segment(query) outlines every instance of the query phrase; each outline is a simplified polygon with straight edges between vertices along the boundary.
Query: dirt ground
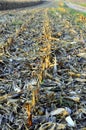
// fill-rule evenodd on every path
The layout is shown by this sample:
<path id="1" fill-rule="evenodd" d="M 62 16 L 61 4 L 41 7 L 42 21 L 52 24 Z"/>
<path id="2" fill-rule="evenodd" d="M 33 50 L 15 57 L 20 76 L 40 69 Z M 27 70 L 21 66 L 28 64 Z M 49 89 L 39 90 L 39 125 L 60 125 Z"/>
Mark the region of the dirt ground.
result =
<path id="1" fill-rule="evenodd" d="M 86 0 L 75 0 L 77 1 L 73 0 L 68 0 L 68 1 L 76 3 L 86 3 Z"/>

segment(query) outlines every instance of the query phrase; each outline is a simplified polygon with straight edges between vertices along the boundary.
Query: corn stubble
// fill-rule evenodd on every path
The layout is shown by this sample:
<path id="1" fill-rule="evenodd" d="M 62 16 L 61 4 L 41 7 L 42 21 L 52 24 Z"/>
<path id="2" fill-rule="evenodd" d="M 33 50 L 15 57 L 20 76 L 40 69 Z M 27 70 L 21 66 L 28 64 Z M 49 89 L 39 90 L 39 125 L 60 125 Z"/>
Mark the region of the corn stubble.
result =
<path id="1" fill-rule="evenodd" d="M 48 9 L 46 9 L 44 13 L 44 17 L 43 30 L 43 35 L 40 39 L 39 37 L 39 41 L 42 41 L 42 44 L 39 50 L 40 62 L 41 60 L 40 64 L 41 63 L 39 67 L 38 68 L 37 73 L 38 71 L 37 78 L 37 82 L 38 80 L 37 84 L 33 90 L 32 88 L 32 97 L 31 104 L 28 103 L 25 107 L 28 115 L 28 125 L 30 126 L 32 125 L 31 110 L 30 108 L 34 108 L 36 104 L 39 100 L 40 86 L 41 83 L 46 76 L 47 71 L 52 65 L 55 66 L 56 66 L 56 62 L 56 60 L 54 64 L 51 64 L 51 60 L 50 62 L 51 56 L 51 48 L 52 46 L 51 41 L 54 40 L 58 40 L 54 38 L 51 36 L 51 30 L 50 23 L 48 15 Z M 55 73 L 56 71 L 56 67 L 55 68 Z M 27 109 L 28 108 L 30 109 Z"/>

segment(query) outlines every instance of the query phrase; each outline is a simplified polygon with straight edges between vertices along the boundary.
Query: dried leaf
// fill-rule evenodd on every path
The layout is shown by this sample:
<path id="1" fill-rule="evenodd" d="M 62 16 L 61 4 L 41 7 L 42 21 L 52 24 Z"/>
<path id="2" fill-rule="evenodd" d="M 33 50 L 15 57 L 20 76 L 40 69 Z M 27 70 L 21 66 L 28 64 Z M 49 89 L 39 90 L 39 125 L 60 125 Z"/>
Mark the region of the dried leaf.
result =
<path id="1" fill-rule="evenodd" d="M 70 127 L 75 127 L 75 123 L 70 116 L 67 116 L 65 119 Z"/>
<path id="2" fill-rule="evenodd" d="M 68 115 L 68 111 L 67 113 L 66 109 L 62 108 L 59 108 L 55 110 L 50 112 L 50 115 L 54 115 L 52 116 L 56 115 L 60 115 L 60 114 L 64 115 Z"/>
<path id="3" fill-rule="evenodd" d="M 81 74 L 72 72 L 68 72 L 69 75 L 73 77 L 79 77 L 77 78 L 81 77 Z"/>
<path id="4" fill-rule="evenodd" d="M 85 127 L 80 130 L 86 130 L 86 127 Z"/>
<path id="5" fill-rule="evenodd" d="M 32 106 L 34 107 L 36 103 L 35 94 L 35 90 L 33 90 L 32 93 Z"/>
<path id="6" fill-rule="evenodd" d="M 49 115 L 49 113 L 47 109 L 46 110 L 45 114 L 46 120 L 47 121 L 48 121 Z"/>
<path id="7" fill-rule="evenodd" d="M 43 130 L 47 129 L 54 130 L 56 126 L 56 123 L 48 122 L 43 124 L 42 124 L 40 128 L 39 129 L 39 130 Z"/>
<path id="8" fill-rule="evenodd" d="M 72 113 L 72 111 L 69 107 L 65 107 L 66 111 L 70 114 Z"/>
<path id="9" fill-rule="evenodd" d="M 85 114 L 86 114 L 86 109 L 84 108 L 80 109 L 79 110 L 79 111 Z"/>
<path id="10" fill-rule="evenodd" d="M 57 60 L 55 55 L 54 61 L 54 65 L 53 72 L 55 78 L 57 74 Z"/>
<path id="11" fill-rule="evenodd" d="M 66 124 L 62 124 L 58 123 L 47 122 L 47 123 L 42 124 L 40 128 L 38 129 L 41 130 L 45 130 L 46 129 L 53 130 L 57 129 L 55 130 L 64 130 L 66 126 Z"/>
<path id="12" fill-rule="evenodd" d="M 74 101 L 75 102 L 80 102 L 80 98 L 75 96 L 71 97 L 65 97 L 65 99 L 69 99 Z"/>
<path id="13" fill-rule="evenodd" d="M 81 53 L 77 54 L 77 56 L 81 57 L 86 59 L 86 53 Z"/>
<path id="14" fill-rule="evenodd" d="M 66 124 L 61 124 L 57 123 L 57 130 L 64 130 L 66 126 Z"/>
<path id="15" fill-rule="evenodd" d="M 86 82 L 86 79 L 76 78 L 75 80 L 79 82 Z"/>

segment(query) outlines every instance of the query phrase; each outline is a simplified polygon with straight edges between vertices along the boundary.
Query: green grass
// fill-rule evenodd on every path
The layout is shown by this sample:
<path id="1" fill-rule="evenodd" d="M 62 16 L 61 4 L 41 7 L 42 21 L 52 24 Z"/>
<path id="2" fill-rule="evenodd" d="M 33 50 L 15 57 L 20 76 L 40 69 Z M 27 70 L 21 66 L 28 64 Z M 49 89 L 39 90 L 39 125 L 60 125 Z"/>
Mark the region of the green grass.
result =
<path id="1" fill-rule="evenodd" d="M 86 7 L 86 3 L 82 3 L 76 2 L 72 2 L 70 3 L 76 4 L 81 6 Z"/>
<path id="2" fill-rule="evenodd" d="M 12 23 L 12 25 L 22 25 L 23 23 L 23 21 L 19 20 L 13 20 Z"/>
<path id="3" fill-rule="evenodd" d="M 56 9 L 52 10 L 51 8 L 50 13 L 51 14 L 53 15 L 51 16 L 56 16 L 56 12 L 62 15 L 62 17 L 68 19 L 66 20 L 70 21 L 75 25 L 81 29 L 83 28 L 85 24 L 84 23 L 86 22 L 80 21 L 79 20 L 80 15 L 81 16 L 86 17 L 86 13 L 78 11 L 77 11 L 74 9 L 69 8 L 65 3 L 64 6 L 61 7 L 63 8 L 67 11 L 65 13 L 58 12 L 60 11 L 58 11 L 58 7 Z"/>
<path id="4" fill-rule="evenodd" d="M 84 15 L 82 16 L 86 17 L 86 13 L 78 11 L 74 10 L 76 9 L 69 8 L 65 3 L 64 6 L 61 8 L 65 8 L 67 10 L 67 14 L 63 13 L 65 14 L 63 15 L 68 15 L 66 14 L 71 15 L 73 17 L 77 17 L 77 15 Z M 51 8 L 50 12 L 51 14 L 56 15 L 57 10 L 58 12 L 58 6 L 57 9 L 52 10 Z M 60 11 L 60 13 L 61 13 L 61 12 Z"/>
<path id="5" fill-rule="evenodd" d="M 82 7 L 86 7 L 86 3 L 80 3 L 79 5 L 84 6 Z"/>
<path id="6" fill-rule="evenodd" d="M 74 9 L 69 8 L 65 3 L 64 6 L 64 7 L 67 11 L 68 9 L 69 14 L 74 15 L 72 16 L 77 16 L 77 14 L 82 15 L 86 17 L 86 13 L 78 11 L 77 11 Z"/>
<path id="7" fill-rule="evenodd" d="M 74 4 L 76 4 L 81 5 L 86 7 L 86 0 L 65 0 Z"/>
<path id="8" fill-rule="evenodd" d="M 69 13 L 72 15 L 77 15 L 77 14 L 86 16 L 86 13 L 77 11 L 73 9 L 69 8 L 68 9 Z"/>

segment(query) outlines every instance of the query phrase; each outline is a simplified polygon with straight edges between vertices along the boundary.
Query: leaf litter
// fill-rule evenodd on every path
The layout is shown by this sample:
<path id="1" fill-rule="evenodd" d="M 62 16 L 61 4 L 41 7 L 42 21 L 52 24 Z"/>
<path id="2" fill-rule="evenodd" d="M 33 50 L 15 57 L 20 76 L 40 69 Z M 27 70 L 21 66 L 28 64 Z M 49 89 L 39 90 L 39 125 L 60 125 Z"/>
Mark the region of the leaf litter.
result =
<path id="1" fill-rule="evenodd" d="M 85 121 L 86 119 L 86 58 L 86 41 L 86 34 L 83 27 L 80 29 L 76 22 L 72 18 L 71 14 L 65 13 L 61 14 L 61 8 L 60 12 L 56 9 L 50 8 L 52 9 L 40 9 L 31 11 L 27 10 L 22 13 L 21 12 L 11 13 L 5 14 L 0 16 L 1 20 L 0 21 L 0 29 L 1 27 L 0 34 L 0 129 L 4 130 L 5 128 L 8 130 L 16 129 L 17 130 L 42 130 L 49 129 L 55 130 L 76 129 L 81 130 L 85 129 L 86 125 Z"/>

